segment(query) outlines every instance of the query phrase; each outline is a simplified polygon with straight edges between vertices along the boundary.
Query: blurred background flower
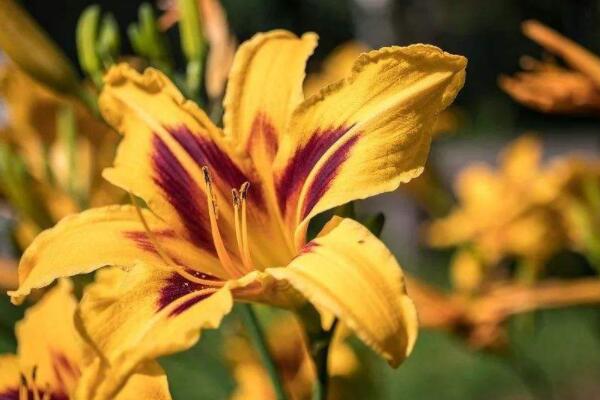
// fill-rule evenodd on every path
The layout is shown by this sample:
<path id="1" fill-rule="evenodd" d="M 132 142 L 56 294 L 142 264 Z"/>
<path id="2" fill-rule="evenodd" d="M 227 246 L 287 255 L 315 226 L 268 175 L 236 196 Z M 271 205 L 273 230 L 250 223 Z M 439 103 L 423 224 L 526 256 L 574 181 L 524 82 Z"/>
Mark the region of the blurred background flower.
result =
<path id="1" fill-rule="evenodd" d="M 93 1 L 50 2 L 26 0 L 21 3 L 58 46 L 50 45 L 28 29 L 5 30 L 13 40 L 0 43 L 6 54 L 0 86 L 3 119 L 0 150 L 1 232 L 0 286 L 9 288 L 15 284 L 14 260 L 38 230 L 54 224 L 60 217 L 88 206 L 121 200 L 118 193 L 109 192 L 99 173 L 110 162 L 117 138 L 98 118 L 92 101 L 104 70 L 118 60 L 126 60 L 139 69 L 149 65 L 161 68 L 185 93 L 206 108 L 217 121 L 227 75 L 236 45 L 257 32 L 281 27 L 297 33 L 318 31 L 321 41 L 310 63 L 304 89 L 308 95 L 346 75 L 359 52 L 391 44 L 432 43 L 469 59 L 467 83 L 452 109 L 441 115 L 425 174 L 397 192 L 354 204 L 359 217 L 385 212 L 382 237 L 409 273 L 407 285 L 419 311 L 423 331 L 412 355 L 398 371 L 389 370 L 351 336 L 340 347 L 357 366 L 337 373 L 343 398 L 538 399 L 596 399 L 600 364 L 598 267 L 600 263 L 599 92 L 600 4 L 598 0 L 511 1 L 482 3 L 475 0 L 329 0 L 285 1 L 263 0 L 199 0 L 196 4 L 198 19 L 182 21 L 175 1 L 148 3 L 104 0 L 79 17 Z M 174 398 L 194 399 L 271 397 L 263 369 L 247 344 L 235 313 L 226 319 L 227 336 L 208 332 L 202 342 L 190 351 L 162 359 Z M 260 317 L 270 327 L 269 343 L 299 398 L 305 398 L 313 374 L 304 357 L 303 338 L 295 334 L 294 323 L 265 312 Z M 24 311 L 0 300 L 0 351 L 15 351 L 13 327 Z M 10 11 L 11 21 L 22 21 Z"/>

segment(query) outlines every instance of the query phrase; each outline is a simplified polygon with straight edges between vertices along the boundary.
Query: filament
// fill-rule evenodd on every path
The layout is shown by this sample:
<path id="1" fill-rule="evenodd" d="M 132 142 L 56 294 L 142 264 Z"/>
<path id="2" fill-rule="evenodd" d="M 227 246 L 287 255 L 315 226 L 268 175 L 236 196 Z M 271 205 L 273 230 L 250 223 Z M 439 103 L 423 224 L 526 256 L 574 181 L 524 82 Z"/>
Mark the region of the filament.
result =
<path id="1" fill-rule="evenodd" d="M 159 255 L 169 267 L 169 271 L 172 269 L 186 279 L 194 283 L 210 286 L 220 287 L 225 284 L 221 281 L 214 281 L 200 278 L 190 273 L 184 268 L 175 263 L 169 255 L 163 250 L 155 236 L 151 230 L 139 206 L 131 193 L 129 193 L 132 203 L 135 207 L 136 213 L 141 222 L 148 237 L 153 246 Z M 192 268 L 195 272 L 203 273 Z"/>
<path id="2" fill-rule="evenodd" d="M 242 225 L 241 227 L 242 237 L 242 241 L 243 245 L 241 250 L 242 252 L 242 258 L 245 264 L 248 268 L 252 268 L 252 261 L 249 248 L 249 244 L 247 230 L 247 194 L 250 186 L 249 182 L 244 182 L 240 188 L 241 208 Z"/>
<path id="3" fill-rule="evenodd" d="M 24 375 L 22 373 L 20 376 L 19 396 L 19 400 L 28 400 L 28 394 L 27 381 Z"/>
<path id="4" fill-rule="evenodd" d="M 249 256 L 249 252 L 247 246 L 247 237 L 245 229 L 246 224 L 245 211 L 245 191 L 247 190 L 245 184 L 241 187 L 239 193 L 236 189 L 232 189 L 234 212 L 234 218 L 236 238 L 239 252 L 243 265 L 248 273 L 252 269 L 252 262 Z"/>
<path id="5" fill-rule="evenodd" d="M 208 168 L 205 165 L 202 169 L 204 174 L 209 213 L 211 228 L 211 232 L 217 255 L 225 271 L 232 277 L 238 277 L 243 275 L 243 271 L 240 271 L 235 265 L 231 259 L 226 249 L 221 235 L 219 230 L 217 218 L 218 212 L 216 201 L 212 188 L 212 182 Z"/>

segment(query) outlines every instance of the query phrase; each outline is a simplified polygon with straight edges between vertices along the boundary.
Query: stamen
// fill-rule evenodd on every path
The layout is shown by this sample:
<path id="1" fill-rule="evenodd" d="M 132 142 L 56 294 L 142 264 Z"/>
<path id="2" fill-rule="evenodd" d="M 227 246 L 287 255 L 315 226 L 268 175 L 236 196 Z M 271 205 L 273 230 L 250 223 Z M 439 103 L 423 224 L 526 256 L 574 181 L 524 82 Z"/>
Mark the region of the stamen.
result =
<path id="1" fill-rule="evenodd" d="M 242 215 L 241 219 L 239 214 L 243 212 L 241 208 L 242 204 L 241 195 L 236 189 L 232 189 L 234 212 L 235 231 L 238 248 L 242 263 L 246 270 L 248 272 L 252 270 L 252 264 L 251 260 L 247 257 L 247 253 L 244 252 L 244 237 L 242 227 L 244 217 Z"/>
<path id="2" fill-rule="evenodd" d="M 20 377 L 19 396 L 19 400 L 28 400 L 29 395 L 28 397 L 27 379 L 21 372 Z"/>
<path id="3" fill-rule="evenodd" d="M 183 267 L 176 264 L 168 254 L 163 250 L 155 236 L 151 230 L 139 206 L 131 193 L 129 193 L 131 201 L 135 208 L 137 216 L 140 220 L 149 239 L 159 255 L 165 262 L 170 267 L 166 269 L 169 273 L 173 269 L 184 278 L 194 283 L 210 286 L 219 287 L 223 286 L 225 282 L 219 281 L 213 281 L 199 278 L 188 272 Z M 202 271 L 193 270 L 202 274 Z"/>
<path id="4" fill-rule="evenodd" d="M 217 255 L 225 271 L 232 277 L 238 277 L 243 275 L 243 271 L 239 270 L 232 261 L 226 249 L 221 235 L 219 229 L 217 220 L 218 212 L 216 201 L 212 188 L 212 182 L 208 168 L 205 166 L 201 168 L 204 174 L 209 213 L 211 228 L 211 232 Z"/>
<path id="5" fill-rule="evenodd" d="M 234 210 L 234 223 L 235 227 L 236 239 L 238 247 L 240 254 L 242 254 L 242 249 L 243 245 L 241 236 L 240 219 L 239 213 L 240 211 L 240 199 L 238 191 L 236 189 L 232 189 L 232 194 Z M 245 263 L 243 259 L 244 265 Z"/>
<path id="6" fill-rule="evenodd" d="M 20 378 L 19 396 L 19 400 L 23 399 L 28 400 L 30 391 L 33 394 L 34 400 L 41 400 L 39 391 L 36 384 L 37 370 L 37 366 L 33 366 L 30 376 L 24 373 L 21 373 Z"/>
<path id="7" fill-rule="evenodd" d="M 220 280 L 219 281 L 200 278 L 190 273 L 180 266 L 176 266 L 176 272 L 189 281 L 193 283 L 201 284 L 201 285 L 214 287 L 219 288 L 224 286 L 225 282 Z"/>
<path id="8" fill-rule="evenodd" d="M 51 400 L 51 396 L 50 385 L 48 384 L 46 384 L 45 390 L 43 395 L 42 400 Z M 72 398 L 72 396 L 69 396 L 69 398 Z"/>
<path id="9" fill-rule="evenodd" d="M 33 392 L 34 400 L 41 400 L 39 391 L 37 387 L 36 381 L 37 375 L 37 366 L 33 366 L 31 374 L 30 390 Z"/>
<path id="10" fill-rule="evenodd" d="M 243 245 L 242 250 L 242 257 L 245 262 L 246 266 L 251 269 L 252 267 L 252 261 L 250 253 L 248 238 L 247 229 L 247 214 L 246 210 L 247 206 L 247 194 L 250 187 L 249 181 L 242 184 L 240 189 L 241 205 L 242 226 L 241 227 L 242 237 L 241 235 Z"/>

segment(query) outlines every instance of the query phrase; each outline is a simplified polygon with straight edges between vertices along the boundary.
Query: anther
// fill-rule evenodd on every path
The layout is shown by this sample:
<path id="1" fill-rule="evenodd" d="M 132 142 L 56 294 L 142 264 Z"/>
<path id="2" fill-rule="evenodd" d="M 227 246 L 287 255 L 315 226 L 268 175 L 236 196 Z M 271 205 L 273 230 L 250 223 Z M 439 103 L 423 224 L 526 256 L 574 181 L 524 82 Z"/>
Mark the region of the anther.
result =
<path id="1" fill-rule="evenodd" d="M 39 391 L 36 383 L 37 373 L 38 369 L 36 365 L 32 367 L 31 376 L 31 382 L 29 382 L 29 388 L 30 390 L 33 394 L 34 400 L 41 400 Z"/>
<path id="2" fill-rule="evenodd" d="M 238 277 L 243 275 L 243 271 L 240 271 L 232 261 L 226 248 L 219 230 L 218 223 L 218 210 L 216 204 L 216 200 L 212 188 L 212 182 L 208 168 L 205 166 L 201 168 L 204 174 L 206 189 L 206 193 L 208 204 L 210 224 L 211 224 L 211 232 L 217 255 L 225 271 L 232 277 Z"/>
<path id="3" fill-rule="evenodd" d="M 25 376 L 21 372 L 20 377 L 19 396 L 19 400 L 28 400 L 29 394 L 28 396 L 27 380 Z"/>
<path id="4" fill-rule="evenodd" d="M 234 210 L 234 220 L 236 239 L 239 252 L 242 258 L 243 264 L 245 264 L 243 257 L 243 251 L 242 253 L 243 246 L 241 230 L 240 213 L 240 196 L 237 190 L 234 188 L 232 191 L 232 195 Z"/>

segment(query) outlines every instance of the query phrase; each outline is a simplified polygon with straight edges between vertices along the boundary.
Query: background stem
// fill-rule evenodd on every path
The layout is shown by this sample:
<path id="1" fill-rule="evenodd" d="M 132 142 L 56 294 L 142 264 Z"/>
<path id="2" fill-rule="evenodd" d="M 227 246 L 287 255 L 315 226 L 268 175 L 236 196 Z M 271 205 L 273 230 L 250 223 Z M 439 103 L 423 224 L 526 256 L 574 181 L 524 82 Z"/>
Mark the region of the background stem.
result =
<path id="1" fill-rule="evenodd" d="M 327 400 L 329 382 L 328 365 L 328 360 L 330 344 L 329 340 L 315 344 L 312 353 L 315 365 L 317 377 L 317 381 L 315 383 L 313 397 L 314 400 Z"/>
<path id="2" fill-rule="evenodd" d="M 287 396 L 284 387 L 283 382 L 278 372 L 277 368 L 269 350 L 264 333 L 254 310 L 250 304 L 242 304 L 238 307 L 241 311 L 248 334 L 255 348 L 258 352 L 262 362 L 270 377 L 277 400 L 286 400 Z"/>

